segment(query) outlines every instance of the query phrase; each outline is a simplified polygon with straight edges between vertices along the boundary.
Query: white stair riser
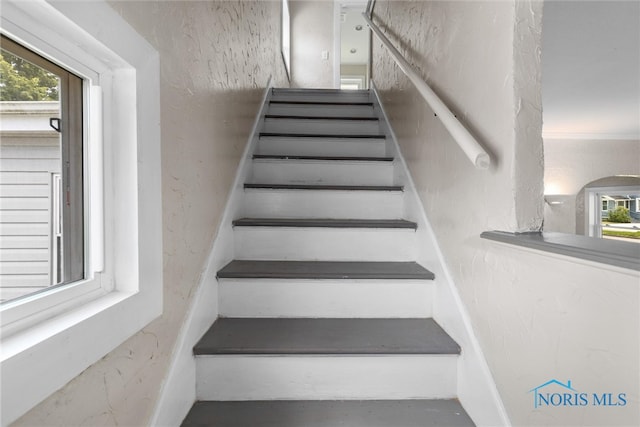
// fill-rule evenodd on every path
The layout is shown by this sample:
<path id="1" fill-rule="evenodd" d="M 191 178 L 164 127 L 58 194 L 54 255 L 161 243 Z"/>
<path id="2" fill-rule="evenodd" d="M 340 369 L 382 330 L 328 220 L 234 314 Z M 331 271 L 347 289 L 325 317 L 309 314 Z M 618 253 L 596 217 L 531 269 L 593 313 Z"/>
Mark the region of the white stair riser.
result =
<path id="1" fill-rule="evenodd" d="M 283 160 L 269 160 L 257 159 L 253 161 L 252 180 L 254 182 L 273 184 L 279 183 L 304 184 L 356 185 L 377 185 L 388 186 L 393 185 L 394 175 L 394 162 L 338 161 Z"/>
<path id="2" fill-rule="evenodd" d="M 267 114 L 278 115 L 302 116 L 313 117 L 375 117 L 373 106 L 361 105 L 315 105 L 293 104 L 270 104 Z"/>
<path id="3" fill-rule="evenodd" d="M 301 119 L 276 119 L 266 118 L 264 125 L 263 132 L 270 133 L 305 134 L 355 135 L 380 135 L 380 127 L 378 121 L 339 120 L 325 120 L 315 119 L 311 120 Z"/>
<path id="4" fill-rule="evenodd" d="M 261 137 L 257 147 L 255 154 L 276 155 L 298 155 L 321 156 L 361 156 L 380 157 L 386 155 L 386 144 L 385 140 L 367 139 L 325 139 L 321 140 L 314 138 L 293 138 Z"/>
<path id="5" fill-rule="evenodd" d="M 300 92 L 296 93 L 292 92 L 286 93 L 274 93 L 270 99 L 274 101 L 294 101 L 292 102 L 300 101 L 307 102 L 330 103 L 347 103 L 370 102 L 369 94 L 365 93 L 351 93 L 347 94 L 325 93 L 308 93 Z"/>
<path id="6" fill-rule="evenodd" d="M 432 304 L 435 286 L 433 281 L 407 280 L 333 280 L 269 279 L 220 279 L 219 284 L 219 314 L 224 317 L 283 317 L 338 318 L 424 318 L 433 317 Z"/>
<path id="7" fill-rule="evenodd" d="M 235 245 L 235 259 L 255 260 L 356 261 L 413 261 L 416 256 L 416 232 L 411 229 L 381 229 L 298 227 L 234 227 Z"/>
<path id="8" fill-rule="evenodd" d="M 349 218 L 372 219 L 400 219 L 403 215 L 403 193 L 395 191 L 353 191 L 331 190 L 279 190 L 245 189 L 245 198 L 242 211 L 243 217 L 306 218 L 331 218 L 344 219 Z"/>
<path id="9" fill-rule="evenodd" d="M 322 399 L 329 400 L 352 399 L 446 399 L 456 397 L 457 370 L 457 356 L 392 356 L 296 356 L 226 356 L 196 356 L 196 374 L 198 378 L 196 396 L 198 400 L 225 400 Z"/>

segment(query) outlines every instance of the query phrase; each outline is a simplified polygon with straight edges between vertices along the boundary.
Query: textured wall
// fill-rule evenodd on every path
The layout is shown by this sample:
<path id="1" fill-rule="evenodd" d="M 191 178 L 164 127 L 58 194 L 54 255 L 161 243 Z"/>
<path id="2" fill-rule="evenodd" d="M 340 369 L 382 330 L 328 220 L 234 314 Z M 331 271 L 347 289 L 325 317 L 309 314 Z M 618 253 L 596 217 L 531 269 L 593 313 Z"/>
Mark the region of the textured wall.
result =
<path id="1" fill-rule="evenodd" d="M 334 88 L 333 53 L 333 20 L 334 6 L 332 1 L 322 0 L 290 0 L 291 30 L 291 87 L 302 88 Z M 327 51 L 329 55 L 326 60 L 321 57 L 322 51 Z"/>
<path id="2" fill-rule="evenodd" d="M 582 235 L 584 230 L 577 230 L 576 217 L 576 206 L 583 206 L 583 202 L 575 199 L 582 188 L 590 182 L 603 178 L 619 175 L 640 175 L 640 140 L 574 140 L 570 139 L 554 140 L 545 139 L 544 147 L 545 153 L 545 194 L 561 195 L 562 205 L 545 206 L 545 230 L 572 233 L 579 231 Z"/>
<path id="3" fill-rule="evenodd" d="M 528 0 L 485 2 L 378 1 L 373 14 L 390 38 L 490 152 L 494 163 L 490 171 L 476 171 L 377 40 L 373 42 L 373 75 L 419 193 L 480 342 L 513 425 L 638 425 L 638 338 L 639 332 L 638 275 L 508 247 L 478 238 L 481 232 L 490 229 L 521 231 L 540 229 L 543 212 L 543 160 L 541 130 L 540 50 L 542 3 Z M 534 410 L 531 389 L 551 379 L 570 380 L 581 392 L 627 392 L 632 402 L 623 408 L 567 407 Z"/>
<path id="4" fill-rule="evenodd" d="M 184 320 L 189 301 L 201 274 L 244 148 L 268 78 L 273 74 L 278 87 L 287 82 L 280 54 L 280 1 L 243 1 L 226 2 L 172 1 L 113 1 L 112 6 L 159 51 L 161 62 L 161 118 L 163 171 L 164 314 L 159 318 L 17 421 L 15 425 L 101 426 L 112 425 L 141 426 L 147 423 L 168 365 L 178 331 Z"/>

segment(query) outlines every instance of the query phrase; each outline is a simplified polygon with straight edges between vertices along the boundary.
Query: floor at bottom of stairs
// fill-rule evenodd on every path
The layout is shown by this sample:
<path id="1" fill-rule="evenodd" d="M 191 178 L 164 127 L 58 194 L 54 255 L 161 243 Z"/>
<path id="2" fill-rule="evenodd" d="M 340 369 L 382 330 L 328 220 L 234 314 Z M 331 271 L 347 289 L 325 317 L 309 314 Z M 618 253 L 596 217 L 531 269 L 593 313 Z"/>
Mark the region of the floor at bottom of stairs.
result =
<path id="1" fill-rule="evenodd" d="M 448 400 L 381 400 L 353 401 L 210 401 L 196 402 L 182 424 L 183 427 L 200 426 L 223 427 L 395 427 L 462 427 L 475 425 L 458 401 L 454 399 Z"/>

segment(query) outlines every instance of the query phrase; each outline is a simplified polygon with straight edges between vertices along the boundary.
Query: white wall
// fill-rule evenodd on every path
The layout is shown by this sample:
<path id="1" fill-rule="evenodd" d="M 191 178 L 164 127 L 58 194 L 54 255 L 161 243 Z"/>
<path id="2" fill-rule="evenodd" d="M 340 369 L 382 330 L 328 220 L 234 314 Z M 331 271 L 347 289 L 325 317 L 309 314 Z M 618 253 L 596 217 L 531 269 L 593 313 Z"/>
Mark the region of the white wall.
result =
<path id="1" fill-rule="evenodd" d="M 280 2 L 258 0 L 221 2 L 197 1 L 173 1 L 151 2 L 143 1 L 113 2 L 112 6 L 159 51 L 161 66 L 161 112 L 163 187 L 164 311 L 162 316 L 17 421 L 15 425 L 31 426 L 38 425 L 119 425 L 138 426 L 147 425 L 173 350 L 177 334 L 185 318 L 187 307 L 204 268 L 240 159 L 258 109 L 263 90 L 271 73 L 280 87 L 286 83 L 280 52 Z"/>
<path id="2" fill-rule="evenodd" d="M 322 0 L 290 0 L 291 26 L 291 87 L 302 88 L 333 88 L 334 59 L 333 20 L 334 6 L 332 1 Z M 329 53 L 327 59 L 322 59 L 323 50 Z"/>
<path id="3" fill-rule="evenodd" d="M 486 230 L 526 231 L 539 229 L 542 223 L 543 169 L 540 64 L 542 2 L 529 1 L 462 2 L 378 1 L 374 13 L 393 41 L 482 142 L 492 155 L 493 165 L 487 172 L 474 169 L 431 111 L 375 40 L 373 75 L 423 203 L 468 312 L 513 425 L 636 425 L 640 422 L 638 406 L 639 351 L 638 274 L 626 270 L 604 269 L 601 265 L 577 261 L 482 240 L 479 233 Z M 584 407 L 534 408 L 531 389 L 551 379 L 570 380 L 580 392 L 627 392 L 630 404 L 618 408 Z"/>
<path id="4" fill-rule="evenodd" d="M 640 140 L 607 140 L 544 139 L 545 163 L 545 194 L 560 196 L 556 199 L 563 204 L 545 205 L 545 230 L 569 233 L 585 232 L 576 228 L 576 206 L 583 203 L 575 198 L 584 186 L 598 179 L 620 175 L 640 175 Z"/>

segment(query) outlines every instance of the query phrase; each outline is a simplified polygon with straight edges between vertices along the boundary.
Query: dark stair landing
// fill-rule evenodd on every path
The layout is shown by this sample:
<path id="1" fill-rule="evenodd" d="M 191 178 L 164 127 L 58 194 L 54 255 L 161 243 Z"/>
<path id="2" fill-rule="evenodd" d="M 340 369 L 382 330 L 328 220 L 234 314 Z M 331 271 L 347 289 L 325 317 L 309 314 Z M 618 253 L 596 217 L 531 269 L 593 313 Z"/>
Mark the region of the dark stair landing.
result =
<path id="1" fill-rule="evenodd" d="M 387 400 L 379 401 L 224 401 L 196 402 L 182 424 L 183 427 L 203 426 L 218 427 L 437 427 L 459 427 L 474 426 L 473 422 L 457 400 Z"/>

